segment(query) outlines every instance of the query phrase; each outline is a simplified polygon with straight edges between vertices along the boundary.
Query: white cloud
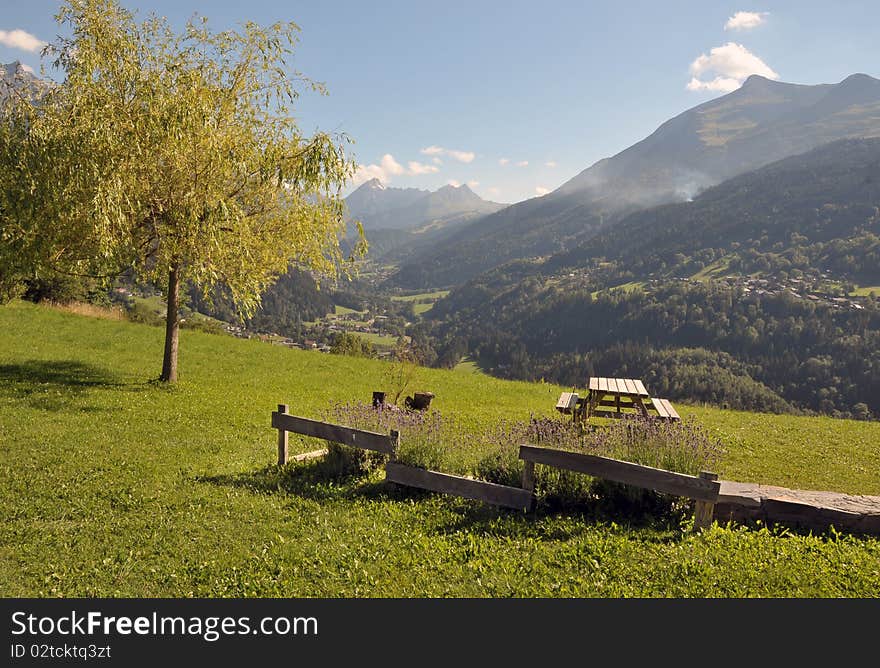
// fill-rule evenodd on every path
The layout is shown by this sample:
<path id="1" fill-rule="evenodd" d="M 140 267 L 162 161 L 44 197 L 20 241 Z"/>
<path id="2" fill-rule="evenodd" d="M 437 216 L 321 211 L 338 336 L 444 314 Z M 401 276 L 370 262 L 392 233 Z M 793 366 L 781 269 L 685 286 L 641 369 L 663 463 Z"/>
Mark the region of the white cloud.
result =
<path id="1" fill-rule="evenodd" d="M 500 166 L 505 166 L 511 161 L 507 158 L 500 158 L 498 162 Z"/>
<path id="2" fill-rule="evenodd" d="M 442 160 L 438 157 L 436 157 L 436 156 L 432 158 L 432 162 L 437 165 L 441 165 L 443 164 Z"/>
<path id="3" fill-rule="evenodd" d="M 554 161 L 547 161 L 546 163 L 545 161 L 545 166 L 549 168 L 553 168 L 557 167 L 557 163 Z"/>
<path id="4" fill-rule="evenodd" d="M 496 187 L 489 187 L 487 190 L 488 194 L 492 196 L 496 196 L 500 195 L 501 192 L 500 188 Z"/>
<path id="5" fill-rule="evenodd" d="M 738 88 L 748 76 L 755 74 L 771 79 L 778 79 L 779 75 L 758 57 L 740 44 L 729 42 L 727 44 L 711 49 L 709 55 L 703 53 L 691 63 L 690 70 L 692 77 L 686 88 L 694 91 L 703 90 L 729 92 Z"/>
<path id="6" fill-rule="evenodd" d="M 716 77 L 709 81 L 701 81 L 696 78 L 692 78 L 686 86 L 687 90 L 696 91 L 703 90 L 728 93 L 738 89 L 742 84 L 741 80 L 723 77 Z"/>
<path id="7" fill-rule="evenodd" d="M 467 185 L 472 188 L 477 188 L 480 184 L 480 182 L 476 180 L 472 180 L 467 182 Z"/>
<path id="8" fill-rule="evenodd" d="M 535 192 L 537 196 L 542 196 L 547 194 L 551 192 L 552 191 L 548 188 L 540 186 L 539 186 L 535 188 Z"/>
<path id="9" fill-rule="evenodd" d="M 47 44 L 33 35 L 21 29 L 15 29 L 10 31 L 0 30 L 0 44 L 7 47 L 34 53 L 39 51 Z"/>
<path id="10" fill-rule="evenodd" d="M 755 12 L 739 11 L 729 18 L 724 27 L 725 30 L 749 30 L 759 26 L 765 22 L 765 17 L 769 14 L 766 12 Z"/>
<path id="11" fill-rule="evenodd" d="M 455 180 L 450 180 L 446 183 L 449 185 L 456 188 L 460 187 L 461 183 L 459 181 Z"/>
<path id="12" fill-rule="evenodd" d="M 475 157 L 475 153 L 466 151 L 452 150 L 448 150 L 447 155 L 462 163 L 469 163 L 473 161 Z"/>
<path id="13" fill-rule="evenodd" d="M 524 167 L 528 166 L 529 162 L 527 160 L 523 160 L 515 163 L 517 167 Z"/>
<path id="14" fill-rule="evenodd" d="M 416 161 L 409 161 L 408 163 L 409 173 L 415 175 L 429 174 L 438 172 L 439 168 L 434 165 L 423 164 Z"/>
<path id="15" fill-rule="evenodd" d="M 396 175 L 403 174 L 405 170 L 394 158 L 391 154 L 384 154 L 380 163 L 381 167 L 387 174 Z"/>
<path id="16" fill-rule="evenodd" d="M 463 163 L 471 163 L 475 158 L 475 153 L 468 151 L 464 151 L 446 148 L 434 145 L 421 149 L 421 154 L 432 156 L 437 156 L 444 155 Z"/>
<path id="17" fill-rule="evenodd" d="M 357 169 L 352 180 L 353 185 L 358 185 L 371 179 L 376 178 L 385 183 L 389 182 L 393 176 L 404 175 L 406 171 L 403 166 L 399 164 L 391 154 L 384 154 L 378 164 L 360 165 Z"/>

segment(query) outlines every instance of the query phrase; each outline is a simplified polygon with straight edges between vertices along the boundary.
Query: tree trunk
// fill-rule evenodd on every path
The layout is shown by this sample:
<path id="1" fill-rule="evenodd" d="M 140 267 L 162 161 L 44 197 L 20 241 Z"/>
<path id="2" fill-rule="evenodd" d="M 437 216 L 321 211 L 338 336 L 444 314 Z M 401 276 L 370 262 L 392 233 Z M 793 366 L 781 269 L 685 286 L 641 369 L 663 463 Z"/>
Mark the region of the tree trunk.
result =
<path id="1" fill-rule="evenodd" d="M 179 321 L 178 317 L 179 307 L 179 264 L 174 264 L 169 271 L 167 299 L 166 331 L 162 372 L 160 380 L 171 384 L 177 381 L 177 370 L 179 335 Z"/>

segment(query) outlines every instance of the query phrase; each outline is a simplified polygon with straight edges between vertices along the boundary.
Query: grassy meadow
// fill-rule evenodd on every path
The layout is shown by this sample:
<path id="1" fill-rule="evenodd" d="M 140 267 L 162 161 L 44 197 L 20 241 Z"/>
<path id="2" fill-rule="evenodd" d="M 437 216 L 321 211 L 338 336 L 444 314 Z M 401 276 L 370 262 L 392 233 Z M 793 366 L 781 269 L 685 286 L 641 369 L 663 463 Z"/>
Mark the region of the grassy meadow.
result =
<path id="1" fill-rule="evenodd" d="M 369 401 L 373 390 L 392 390 L 388 362 L 329 355 L 190 330 L 181 331 L 180 382 L 170 389 L 153 381 L 161 370 L 162 328 L 15 302 L 0 309 L 0 594 L 6 597 L 179 597 L 264 596 L 297 597 L 550 596 L 583 597 L 880 597 L 880 539 L 839 534 L 815 535 L 762 526 L 715 526 L 702 533 L 691 532 L 686 513 L 679 520 L 616 516 L 589 509 L 521 514 L 458 499 L 390 488 L 378 477 L 333 479 L 313 463 L 275 466 L 276 435 L 269 418 L 278 403 L 289 404 L 291 413 L 318 418 L 339 402 Z M 738 413 L 705 407 L 677 406 L 685 419 L 698 422 L 721 440 L 726 448 L 717 472 L 726 479 L 880 495 L 880 423 Z M 426 389 L 436 395 L 431 407 L 477 434 L 505 420 L 527 420 L 531 414 L 550 416 L 561 388 L 550 384 L 502 381 L 480 374 L 419 368 L 404 394 Z M 450 470 L 468 470 L 482 455 L 477 436 L 445 452 Z M 291 453 L 315 449 L 316 443 L 290 435 Z"/>

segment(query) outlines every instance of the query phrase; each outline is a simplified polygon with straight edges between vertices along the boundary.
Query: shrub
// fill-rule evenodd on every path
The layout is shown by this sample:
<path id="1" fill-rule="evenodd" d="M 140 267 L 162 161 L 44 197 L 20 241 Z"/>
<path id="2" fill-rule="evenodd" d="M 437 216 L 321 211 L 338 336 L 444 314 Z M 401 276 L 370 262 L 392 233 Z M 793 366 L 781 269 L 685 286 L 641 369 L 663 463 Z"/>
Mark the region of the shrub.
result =
<path id="1" fill-rule="evenodd" d="M 327 446 L 328 451 L 321 463 L 321 468 L 329 475 L 335 477 L 358 477 L 371 475 L 383 467 L 388 457 L 381 453 L 361 449 L 339 443 L 331 442 Z"/>
<path id="2" fill-rule="evenodd" d="M 498 445 L 499 447 L 480 460 L 476 466 L 475 473 L 476 477 L 486 481 L 509 486 L 519 486 L 521 482 L 523 469 L 523 463 L 518 456 L 518 444 L 511 442 Z"/>
<path id="3" fill-rule="evenodd" d="M 488 438 L 492 449 L 477 465 L 475 474 L 482 479 L 495 483 L 515 486 L 520 484 L 523 464 L 518 458 L 518 444 L 528 444 L 608 457 L 693 475 L 716 465 L 722 451 L 720 443 L 710 437 L 704 429 L 695 424 L 641 419 L 620 420 L 602 428 L 591 428 L 566 420 L 533 417 L 527 422 L 502 423 Z M 645 512 L 654 514 L 668 512 L 678 507 L 676 498 L 655 492 L 577 473 L 539 465 L 536 469 L 535 492 L 540 502 L 549 507 L 569 507 L 597 501 L 614 508 L 615 513 L 634 514 Z"/>
<path id="4" fill-rule="evenodd" d="M 594 432 L 588 442 L 588 447 L 594 449 L 596 454 L 681 473 L 696 475 L 702 470 L 716 466 L 723 452 L 723 447 L 717 439 L 712 438 L 704 428 L 697 424 L 689 422 L 670 422 L 641 418 L 619 420 L 607 428 Z"/>
<path id="5" fill-rule="evenodd" d="M 348 404 L 339 404 L 329 411 L 328 419 L 354 428 L 388 434 L 392 429 L 401 433 L 401 444 L 397 454 L 399 462 L 418 467 L 437 470 L 443 467 L 445 453 L 452 444 L 450 439 L 455 431 L 450 425 L 444 425 L 444 421 L 438 411 L 409 411 L 387 403 L 374 407 L 370 404 L 357 402 Z M 370 452 L 362 465 L 363 472 L 369 472 L 382 465 L 387 460 L 387 456 Z M 359 462 L 360 456 L 352 453 L 349 457 Z M 359 450 L 354 447 L 347 450 Z"/>

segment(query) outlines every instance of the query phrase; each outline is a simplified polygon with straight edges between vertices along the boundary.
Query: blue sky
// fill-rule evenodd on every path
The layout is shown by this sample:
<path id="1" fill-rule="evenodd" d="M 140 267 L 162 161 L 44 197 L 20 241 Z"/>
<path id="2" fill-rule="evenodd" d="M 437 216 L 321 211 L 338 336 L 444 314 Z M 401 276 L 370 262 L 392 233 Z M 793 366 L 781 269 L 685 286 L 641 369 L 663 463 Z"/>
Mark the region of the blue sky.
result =
<path id="1" fill-rule="evenodd" d="M 355 1 L 307 2 L 268 0 L 197 2 L 193 0 L 123 0 L 122 4 L 142 15 L 155 11 L 179 27 L 195 13 L 207 16 L 215 29 L 226 29 L 247 20 L 263 23 L 292 19 L 303 29 L 293 65 L 312 78 L 326 83 L 330 96 L 303 95 L 297 113 L 302 128 L 344 132 L 355 140 L 352 150 L 362 169 L 359 179 L 378 176 L 391 186 L 435 189 L 447 183 L 468 183 L 482 197 L 503 202 L 516 202 L 550 191 L 599 159 L 614 154 L 647 135 L 666 119 L 735 87 L 748 73 L 760 73 L 785 81 L 808 84 L 836 82 L 857 71 L 880 77 L 880 2 L 873 0 L 736 3 L 706 1 L 485 2 Z M 53 0 L 4 0 L 0 21 L 0 62 L 18 60 L 39 71 L 38 42 L 52 41 L 59 29 L 53 18 L 60 3 Z"/>

